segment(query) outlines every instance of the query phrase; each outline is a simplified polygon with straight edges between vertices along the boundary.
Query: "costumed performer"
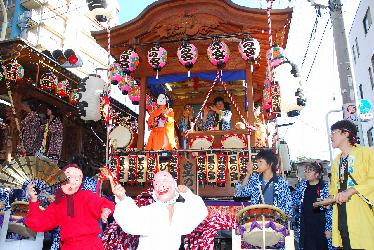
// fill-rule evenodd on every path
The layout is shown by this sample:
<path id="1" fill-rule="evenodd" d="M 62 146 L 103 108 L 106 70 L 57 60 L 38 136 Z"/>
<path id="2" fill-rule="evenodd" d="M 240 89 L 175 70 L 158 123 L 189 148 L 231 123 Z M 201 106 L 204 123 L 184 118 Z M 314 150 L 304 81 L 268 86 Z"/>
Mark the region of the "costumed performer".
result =
<path id="1" fill-rule="evenodd" d="M 167 96 L 163 94 L 160 94 L 157 99 L 157 103 L 158 107 L 150 114 L 150 118 L 148 120 L 148 127 L 151 131 L 146 147 L 146 150 L 171 150 L 177 148 L 175 137 L 174 124 L 174 114 L 173 109 L 168 107 L 167 100 Z"/>
<path id="2" fill-rule="evenodd" d="M 28 185 L 28 190 L 30 198 L 29 211 L 25 223 L 30 229 L 36 232 L 42 232 L 50 230 L 58 226 L 61 228 L 61 250 L 74 250 L 78 249 L 82 250 L 103 249 L 103 245 L 99 237 L 100 229 L 98 222 L 100 218 L 105 222 L 110 214 L 114 211 L 114 204 L 106 199 L 102 198 L 90 191 L 81 190 L 83 175 L 81 170 L 78 165 L 70 164 L 63 168 L 69 182 L 61 186 L 61 189 L 57 190 L 55 200 L 46 210 L 40 210 L 36 192 L 33 185 Z"/>
<path id="3" fill-rule="evenodd" d="M 181 236 L 191 233 L 206 217 L 208 213 L 207 209 L 201 197 L 194 194 L 186 186 L 182 185 L 177 186 L 177 184 L 170 173 L 166 171 L 160 171 L 155 176 L 153 182 L 154 191 L 153 192 L 153 198 L 157 201 L 147 206 L 138 207 L 132 198 L 126 196 L 125 189 L 120 185 L 115 185 L 112 178 L 111 181 L 113 192 L 116 196 L 117 203 L 115 208 L 114 217 L 116 221 L 125 232 L 134 235 L 140 235 L 138 250 L 178 250 L 181 244 Z M 186 200 L 183 202 L 176 202 L 180 194 Z"/>
<path id="4" fill-rule="evenodd" d="M 361 146 L 357 143 L 357 130 L 356 125 L 347 120 L 341 120 L 331 126 L 331 135 L 332 147 L 341 149 L 341 154 L 336 157 L 332 165 L 330 190 L 330 195 L 335 196 L 336 203 L 333 207 L 333 213 L 332 236 L 333 246 L 341 247 L 345 250 L 352 249 L 374 249 L 374 213 L 373 209 L 374 201 L 374 152 L 372 148 Z"/>

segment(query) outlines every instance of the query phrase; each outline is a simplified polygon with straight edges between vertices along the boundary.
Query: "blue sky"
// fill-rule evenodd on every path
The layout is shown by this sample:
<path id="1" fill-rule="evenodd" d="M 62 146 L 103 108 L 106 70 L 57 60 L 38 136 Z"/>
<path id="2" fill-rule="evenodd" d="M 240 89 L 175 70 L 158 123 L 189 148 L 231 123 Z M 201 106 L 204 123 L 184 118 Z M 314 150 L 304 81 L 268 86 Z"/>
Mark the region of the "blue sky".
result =
<path id="1" fill-rule="evenodd" d="M 146 8 L 149 4 L 151 4 L 157 1 L 151 0 L 119 0 L 120 6 L 121 7 L 120 14 L 120 23 L 122 23 L 130 20 L 134 18 Z M 239 5 L 257 8 L 262 8 L 260 7 L 266 6 L 266 1 L 254 0 L 233 0 L 233 2 Z M 289 2 L 288 0 L 281 0 L 283 1 L 276 0 L 274 4 L 274 7 L 288 6 Z"/>
<path id="2" fill-rule="evenodd" d="M 286 140 L 290 148 L 290 154 L 292 159 L 296 159 L 297 156 L 305 156 L 313 158 L 325 159 L 329 159 L 328 138 L 327 133 L 325 116 L 328 111 L 336 109 L 341 109 L 342 103 L 340 92 L 340 85 L 333 39 L 332 29 L 328 26 L 323 39 L 308 81 L 305 81 L 312 64 L 313 59 L 322 36 L 323 30 L 326 23 L 329 18 L 329 13 L 325 12 L 319 19 L 317 30 L 311 42 L 309 50 L 303 67 L 300 67 L 304 56 L 316 15 L 315 9 L 310 4 L 307 0 L 274 0 L 274 8 L 285 8 L 292 4 L 294 11 L 286 51 L 287 57 L 299 66 L 303 80 L 303 86 L 304 92 L 308 100 L 307 105 L 302 112 L 300 116 L 295 119 L 281 119 L 281 123 L 295 122 L 293 126 L 279 128 L 280 137 Z M 147 6 L 156 1 L 150 0 L 119 0 L 121 6 L 120 17 L 120 23 L 128 21 L 134 18 L 144 10 Z M 346 31 L 348 35 L 359 1 L 355 0 L 342 0 Z M 244 6 L 256 8 L 266 8 L 266 0 L 233 0 L 234 3 Z M 342 118 L 342 114 L 335 114 L 330 117 L 330 124 Z M 319 0 L 317 1 L 324 4 L 327 0 Z"/>

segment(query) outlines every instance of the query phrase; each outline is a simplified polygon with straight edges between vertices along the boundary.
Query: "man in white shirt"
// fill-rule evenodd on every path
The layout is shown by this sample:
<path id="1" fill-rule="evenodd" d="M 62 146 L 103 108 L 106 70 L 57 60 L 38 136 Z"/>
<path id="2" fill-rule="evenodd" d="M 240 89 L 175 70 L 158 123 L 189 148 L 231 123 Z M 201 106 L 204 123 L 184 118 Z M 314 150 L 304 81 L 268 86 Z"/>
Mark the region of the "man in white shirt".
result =
<path id="1" fill-rule="evenodd" d="M 144 207 L 138 207 L 132 198 L 126 196 L 124 188 L 120 185 L 115 185 L 111 180 L 113 192 L 116 196 L 117 203 L 115 208 L 114 217 L 117 222 L 125 232 L 134 235 L 140 235 L 138 250 L 175 250 L 179 249 L 181 242 L 181 236 L 191 233 L 206 217 L 208 213 L 207 209 L 201 197 L 194 194 L 185 185 L 178 185 L 169 172 L 165 171 L 160 171 L 155 176 L 153 182 L 154 189 L 153 196 L 156 202 Z M 176 202 L 180 194 L 185 200 L 185 202 Z"/>

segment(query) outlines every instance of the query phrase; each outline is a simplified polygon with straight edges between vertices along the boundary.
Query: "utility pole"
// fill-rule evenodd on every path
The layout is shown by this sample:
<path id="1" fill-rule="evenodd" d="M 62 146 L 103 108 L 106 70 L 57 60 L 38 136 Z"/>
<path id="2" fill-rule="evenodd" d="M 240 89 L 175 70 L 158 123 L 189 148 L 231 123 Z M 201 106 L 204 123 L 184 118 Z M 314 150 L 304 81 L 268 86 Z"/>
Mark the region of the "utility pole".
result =
<path id="1" fill-rule="evenodd" d="M 342 5 L 341 0 L 329 0 L 329 5 L 327 6 L 316 4 L 314 0 L 307 0 L 314 6 L 321 8 L 329 8 L 330 16 L 333 28 L 333 34 L 339 74 L 341 92 L 343 104 L 342 110 L 343 112 L 343 118 L 352 122 L 357 126 L 358 130 L 358 138 L 361 144 L 363 144 L 363 139 L 361 121 L 358 114 L 357 110 L 354 86 L 348 48 L 348 43 L 345 30 L 342 9 Z"/>

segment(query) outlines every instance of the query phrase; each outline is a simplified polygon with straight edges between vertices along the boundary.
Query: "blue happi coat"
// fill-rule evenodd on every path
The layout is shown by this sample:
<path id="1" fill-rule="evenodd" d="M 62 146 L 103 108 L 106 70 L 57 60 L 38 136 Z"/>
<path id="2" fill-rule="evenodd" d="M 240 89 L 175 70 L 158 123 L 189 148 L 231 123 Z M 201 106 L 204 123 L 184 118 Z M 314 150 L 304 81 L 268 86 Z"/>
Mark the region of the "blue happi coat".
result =
<path id="1" fill-rule="evenodd" d="M 292 195 L 293 203 L 295 207 L 296 214 L 296 218 L 299 222 L 295 228 L 295 234 L 299 239 L 300 237 L 300 224 L 302 220 L 301 215 L 302 217 L 302 206 L 304 198 L 304 194 L 307 187 L 308 181 L 304 180 L 297 185 L 296 189 L 293 193 Z M 325 217 L 326 221 L 325 226 L 325 231 L 331 232 L 332 230 L 332 209 L 331 207 L 327 208 L 321 207 L 320 209 L 324 211 L 325 211 Z M 324 182 L 322 184 L 321 182 L 322 188 L 319 193 L 320 193 L 320 199 L 325 199 L 329 197 L 328 184 Z M 332 243 L 331 239 L 328 239 L 328 249 L 330 250 L 335 248 L 332 247 Z M 303 249 L 300 245 L 299 250 Z"/>
<path id="2" fill-rule="evenodd" d="M 293 209 L 291 192 L 290 191 L 287 180 L 280 176 L 278 176 L 274 182 L 274 206 L 279 208 L 287 214 L 290 219 L 293 215 Z M 235 188 L 236 189 L 235 196 L 242 197 L 247 197 L 245 196 L 251 197 L 250 203 L 253 205 L 258 204 L 262 204 L 261 196 L 259 186 L 262 188 L 262 183 L 260 179 L 260 174 L 254 172 L 250 177 L 246 185 L 237 184 Z"/>

